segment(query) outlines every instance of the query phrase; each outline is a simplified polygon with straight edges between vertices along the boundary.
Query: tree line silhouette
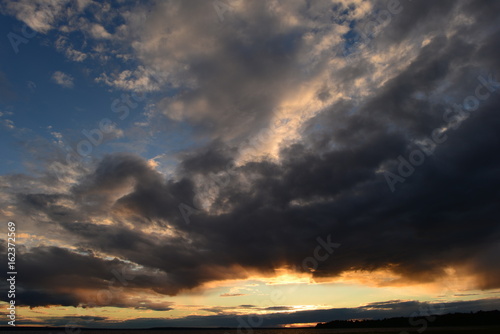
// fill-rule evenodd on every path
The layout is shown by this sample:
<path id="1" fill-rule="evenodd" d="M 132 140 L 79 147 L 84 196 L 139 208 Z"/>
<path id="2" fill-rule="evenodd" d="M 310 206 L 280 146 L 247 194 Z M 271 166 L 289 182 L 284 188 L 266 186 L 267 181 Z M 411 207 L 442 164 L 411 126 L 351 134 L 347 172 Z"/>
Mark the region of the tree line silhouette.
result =
<path id="1" fill-rule="evenodd" d="M 324 323 L 318 323 L 315 328 L 380 328 L 403 327 L 409 327 L 413 323 L 424 320 L 426 321 L 429 327 L 464 326 L 500 326 L 500 311 L 496 310 L 494 311 L 479 311 L 475 313 L 456 313 L 440 315 L 431 315 L 411 317 L 402 317 L 386 318 L 378 320 L 373 320 L 369 319 L 365 320 L 336 320 Z"/>

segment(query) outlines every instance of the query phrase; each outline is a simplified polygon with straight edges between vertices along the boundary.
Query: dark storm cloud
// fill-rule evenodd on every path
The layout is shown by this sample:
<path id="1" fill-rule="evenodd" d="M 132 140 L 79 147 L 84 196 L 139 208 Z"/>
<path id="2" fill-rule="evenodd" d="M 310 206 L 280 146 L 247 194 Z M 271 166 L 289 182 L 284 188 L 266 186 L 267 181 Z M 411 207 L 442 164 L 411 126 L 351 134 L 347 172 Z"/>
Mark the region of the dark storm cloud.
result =
<path id="1" fill-rule="evenodd" d="M 61 327 L 59 332 L 55 331 L 55 333 L 62 333 L 75 330 L 76 331 L 75 327 L 81 327 L 96 326 L 96 324 L 102 324 L 106 322 L 110 318 L 99 316 L 66 316 L 64 317 L 57 317 L 49 318 L 45 319 L 44 326 L 48 326 Z M 24 326 L 33 326 L 40 325 L 36 320 L 28 319 L 20 319 L 18 324 Z"/>
<path id="2" fill-rule="evenodd" d="M 159 173 L 154 170 L 141 158 L 131 154 L 119 154 L 105 157 L 99 164 L 96 170 L 73 188 L 74 198 L 84 210 L 87 202 L 89 209 L 96 213 L 103 213 L 110 209 L 119 211 L 124 208 L 138 215 L 137 220 L 151 220 L 156 218 L 177 216 L 177 206 L 179 199 L 186 199 L 193 196 L 192 184 L 190 180 L 171 181 L 165 180 Z M 117 200 L 113 198 L 118 193 L 125 191 L 129 188 L 133 189 Z"/>
<path id="3" fill-rule="evenodd" d="M 98 251 L 144 266 L 130 285 L 170 296 L 213 280 L 247 277 L 236 266 L 272 275 L 275 268 L 286 265 L 303 270 L 303 260 L 312 255 L 318 244 L 317 238 L 343 244 L 337 251 L 319 264 L 313 275 L 317 278 L 333 277 L 345 271 L 389 269 L 401 275 L 401 282 L 429 282 L 446 276 L 444 269 L 449 266 L 462 266 L 476 275 L 479 288 L 500 288 L 497 258 L 500 237 L 498 201 L 500 129 L 500 93 L 492 92 L 458 128 L 446 131 L 447 139 L 392 193 L 384 176 L 384 171 L 398 172 L 397 156 L 407 157 L 417 147 L 414 142 L 431 134 L 434 129 L 446 126 L 443 116 L 451 100 L 461 103 L 466 96 L 473 95 L 479 82 L 477 77 L 500 72 L 498 53 L 499 20 L 489 7 L 498 5 L 489 1 L 443 2 L 404 2 L 405 8 L 373 42 L 375 49 L 410 42 L 416 36 L 429 35 L 429 43 L 422 47 L 410 64 L 398 71 L 381 86 L 356 103 L 345 98 L 324 109 L 301 129 L 302 139 L 281 148 L 279 162 L 268 160 L 249 162 L 234 168 L 228 184 L 214 186 L 211 211 L 196 210 L 188 225 L 179 212 L 179 203 L 192 205 L 197 177 L 201 175 L 207 179 L 233 159 L 236 149 L 221 138 L 234 129 L 230 137 L 244 136 L 268 121 L 270 111 L 287 86 L 279 86 L 280 80 L 293 84 L 293 59 L 299 47 L 295 35 L 272 35 L 273 21 L 255 5 L 254 11 L 263 17 L 257 26 L 250 26 L 247 45 L 227 31 L 219 32 L 221 53 L 193 62 L 193 72 L 201 89 L 189 91 L 179 97 L 187 113 L 187 118 L 202 127 L 217 118 L 212 132 L 220 139 L 194 153 L 183 156 L 174 179 L 166 179 L 143 159 L 131 154 L 110 155 L 102 159 L 95 170 L 75 184 L 67 195 L 22 192 L 18 197 L 17 208 L 46 214 L 52 223 L 63 229 L 80 248 Z M 119 260 L 108 261 L 58 248 L 41 247 L 23 256 L 25 272 L 32 275 L 24 283 L 28 293 L 56 291 L 61 287 L 102 288 L 109 276 L 109 268 L 126 266 Z M 335 317 L 326 311 L 309 311 L 269 320 L 268 325 L 290 322 L 328 321 Z M 353 85 L 353 80 L 369 75 L 374 66 L 366 61 L 338 73 L 345 86 Z M 381 316 L 389 305 L 371 305 L 385 310 L 338 310 L 339 318 Z M 221 316 L 217 318 L 193 317 L 165 322 L 157 319 L 149 324 L 176 324 L 188 321 L 219 325 L 232 317 Z M 228 112 L 236 102 L 246 110 L 257 110 L 247 128 L 241 125 L 241 114 Z M 416 304 L 397 303 L 393 315 L 406 315 Z M 95 225 L 90 218 L 99 219 L 111 215 L 115 225 Z M 159 226 L 170 235 L 156 235 L 141 230 Z M 63 305 L 74 305 L 73 295 L 68 292 Z M 462 12 L 472 23 L 454 21 Z M 136 320 L 124 324 L 130 326 L 144 323 Z M 57 204 L 68 199 L 74 206 Z M 69 263 L 67 269 L 53 263 Z M 34 306 L 44 304 L 34 297 Z M 180 14 L 187 10 L 181 2 Z M 203 28 L 194 22 L 196 32 Z M 49 299 L 45 304 L 62 302 Z M 453 21 L 453 30 L 446 25 Z"/>
<path id="4" fill-rule="evenodd" d="M 200 173 L 205 174 L 210 173 L 217 173 L 226 168 L 227 164 L 233 161 L 232 156 L 234 153 L 226 146 L 218 141 L 216 141 L 208 146 L 194 152 L 188 153 L 183 157 L 180 168 L 180 171 L 187 171 L 191 174 Z"/>
<path id="5" fill-rule="evenodd" d="M 16 294 L 16 302 L 20 305 L 26 305 L 32 307 L 43 307 L 53 305 L 71 306 L 76 307 L 80 304 L 79 298 L 75 297 L 70 294 L 66 293 L 57 293 L 52 290 L 41 291 L 29 290 L 20 292 Z M 4 301 L 8 302 L 8 299 L 4 299 Z"/>
<path id="6" fill-rule="evenodd" d="M 333 106 L 311 121 L 311 128 L 318 124 L 324 132 L 304 139 L 305 143 L 283 148 L 280 165 L 269 162 L 250 163 L 236 170 L 241 177 L 252 181 L 252 187 L 246 188 L 237 180 L 222 188 L 215 203 L 230 212 L 216 216 L 198 215 L 190 232 L 194 235 L 201 233 L 200 243 L 229 262 L 236 258 L 238 263 L 267 270 L 279 264 L 287 263 L 299 266 L 304 257 L 315 248 L 315 236 L 332 234 L 334 239 L 343 242 L 342 250 L 320 265 L 317 276 L 333 275 L 353 268 L 370 270 L 390 267 L 408 280 L 431 281 L 444 275 L 443 268 L 450 265 L 487 262 L 476 274 L 493 277 L 494 264 L 489 260 L 490 249 L 496 249 L 499 233 L 497 222 L 496 191 L 498 159 L 494 153 L 500 144 L 497 134 L 499 97 L 497 93 L 492 94 L 457 131 L 447 133 L 449 139 L 437 148 L 434 154 L 394 193 L 390 192 L 382 173 L 375 172 L 400 155 L 407 156 L 415 147 L 411 141 L 429 135 L 435 127 L 444 126 L 443 115 L 448 105 L 442 100 L 418 100 L 413 95 L 419 91 L 431 95 L 438 87 L 445 86 L 442 96 L 454 96 L 460 104 L 466 96 L 473 94 L 478 82 L 476 76 L 497 70 L 496 53 L 480 56 L 484 63 L 472 61 L 473 57 L 491 41 L 490 37 L 474 38 L 479 28 L 446 37 L 431 25 L 429 32 L 435 35 L 406 69 L 385 84 L 378 93 L 353 112 L 348 103 Z M 412 10 L 402 12 L 392 28 L 409 35 L 416 29 L 420 34 L 428 22 L 435 22 L 434 13 L 445 13 L 452 18 L 461 10 L 450 4 L 418 4 L 435 8 L 423 8 L 416 13 L 419 24 L 405 26 L 401 23 L 414 14 Z M 467 10 L 474 20 L 474 26 L 481 26 L 492 35 L 497 34 L 498 19 L 490 15 L 483 17 L 482 13 L 488 2 L 478 2 L 476 11 Z M 493 278 L 481 287 L 498 286 L 499 281 Z M 301 206 L 291 206 L 292 200 L 313 203 Z M 189 165 L 185 165 L 185 172 L 189 172 Z"/>
<path id="7" fill-rule="evenodd" d="M 116 259 L 106 259 L 96 256 L 92 250 L 80 249 L 76 251 L 55 247 L 35 247 L 28 252 L 21 251 L 17 253 L 17 264 L 24 269 L 23 274 L 18 276 L 16 300 L 19 304 L 33 307 L 54 305 L 91 307 L 95 306 L 112 305 L 116 307 L 167 311 L 172 309 L 170 302 L 161 303 L 141 297 L 132 296 L 128 293 L 135 289 L 141 290 L 145 287 L 154 290 L 164 289 L 164 284 L 168 281 L 168 277 L 149 272 L 122 260 Z M 2 254 L 6 256 L 4 248 Z M 9 301 L 3 297 L 3 301 Z"/>
<path id="8" fill-rule="evenodd" d="M 117 260 L 111 261 L 104 261 L 92 256 L 86 256 L 55 247 L 38 247 L 27 253 L 19 253 L 17 259 L 18 265 L 24 268 L 19 291 L 17 298 L 21 304 L 32 306 L 60 305 L 67 306 L 78 306 L 81 300 L 67 291 L 76 288 L 107 288 L 105 280 L 112 279 L 111 269 L 119 270 L 126 265 Z"/>

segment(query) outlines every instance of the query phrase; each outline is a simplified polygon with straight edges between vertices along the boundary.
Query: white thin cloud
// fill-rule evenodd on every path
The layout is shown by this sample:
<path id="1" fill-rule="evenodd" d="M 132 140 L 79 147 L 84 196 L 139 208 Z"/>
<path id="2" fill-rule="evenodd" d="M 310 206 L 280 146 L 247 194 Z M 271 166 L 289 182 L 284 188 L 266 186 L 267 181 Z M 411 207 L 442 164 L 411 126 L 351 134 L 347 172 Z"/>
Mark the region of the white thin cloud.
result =
<path id="1" fill-rule="evenodd" d="M 60 36 L 55 43 L 56 50 L 62 53 L 69 59 L 76 62 L 80 62 L 84 61 L 87 57 L 87 54 L 81 51 L 77 50 L 69 43 L 67 38 Z"/>
<path id="2" fill-rule="evenodd" d="M 19 20 L 23 21 L 32 29 L 38 32 L 45 33 L 54 28 L 54 25 L 58 20 L 63 11 L 64 7 L 68 4 L 69 0 L 22 0 L 20 1 L 7 1 L 2 4 L 2 12 L 15 16 Z"/>
<path id="3" fill-rule="evenodd" d="M 52 76 L 52 81 L 66 88 L 70 88 L 74 87 L 74 78 L 70 75 L 60 71 L 56 71 Z"/>
<path id="4" fill-rule="evenodd" d="M 93 37 L 97 39 L 110 39 L 113 37 L 112 36 L 102 25 L 98 24 L 92 24 L 89 30 Z"/>
<path id="5" fill-rule="evenodd" d="M 142 66 L 140 66 L 135 70 L 125 70 L 117 74 L 113 74 L 109 75 L 105 73 L 101 74 L 97 79 L 96 77 L 96 82 L 101 82 L 113 87 L 126 90 L 143 92 L 146 91 L 156 91 L 160 88 L 159 83 L 160 79 L 156 77 L 153 73 Z"/>

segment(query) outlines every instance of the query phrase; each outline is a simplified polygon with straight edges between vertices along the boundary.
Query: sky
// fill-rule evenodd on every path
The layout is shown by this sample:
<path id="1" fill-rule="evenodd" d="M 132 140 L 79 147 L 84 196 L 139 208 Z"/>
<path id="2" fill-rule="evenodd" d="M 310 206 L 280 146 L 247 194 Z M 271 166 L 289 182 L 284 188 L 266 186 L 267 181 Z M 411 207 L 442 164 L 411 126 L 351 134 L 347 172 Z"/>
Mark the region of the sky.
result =
<path id="1" fill-rule="evenodd" d="M 0 185 L 1 257 L 7 259 L 7 222 L 16 223 L 16 295 L 17 325 L 141 328 L 164 326 L 237 327 L 244 329 L 262 326 L 299 326 L 340 319 L 358 319 L 500 309 L 499 155 L 500 101 L 500 1 L 477 1 L 247 0 L 183 1 L 4 0 L 0 2 Z M 1 315 L 7 317 L 7 268 L 2 274 Z"/>

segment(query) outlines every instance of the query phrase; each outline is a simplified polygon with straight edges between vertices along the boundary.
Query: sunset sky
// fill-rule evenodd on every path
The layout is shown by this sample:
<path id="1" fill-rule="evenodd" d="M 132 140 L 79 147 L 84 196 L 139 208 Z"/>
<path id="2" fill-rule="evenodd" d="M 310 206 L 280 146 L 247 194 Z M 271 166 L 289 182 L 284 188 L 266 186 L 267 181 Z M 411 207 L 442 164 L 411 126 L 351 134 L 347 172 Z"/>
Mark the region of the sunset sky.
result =
<path id="1" fill-rule="evenodd" d="M 225 0 L 131 1 L 54 0 L 0 0 L 0 203 L 2 274 L 1 317 L 7 319 L 7 221 L 16 222 L 17 325 L 112 327 L 206 326 L 298 326 L 333 320 L 414 316 L 417 312 L 442 313 L 500 309 L 500 154 L 500 1 Z"/>

